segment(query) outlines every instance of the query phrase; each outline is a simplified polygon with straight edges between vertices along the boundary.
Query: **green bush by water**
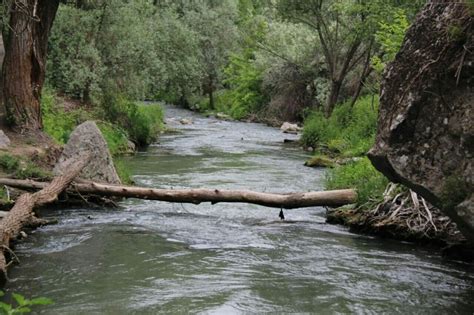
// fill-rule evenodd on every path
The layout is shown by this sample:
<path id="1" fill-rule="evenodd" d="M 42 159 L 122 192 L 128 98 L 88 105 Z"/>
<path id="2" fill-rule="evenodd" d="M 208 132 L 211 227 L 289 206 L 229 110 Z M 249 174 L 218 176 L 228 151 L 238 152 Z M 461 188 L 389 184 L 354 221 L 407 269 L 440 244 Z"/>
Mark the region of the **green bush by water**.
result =
<path id="1" fill-rule="evenodd" d="M 156 140 L 163 125 L 163 108 L 158 104 L 139 104 L 136 102 L 131 101 L 121 96 L 106 96 L 102 105 L 103 119 L 111 123 L 116 125 L 127 132 L 129 138 L 138 145 L 147 145 Z"/>
<path id="2" fill-rule="evenodd" d="M 380 200 L 387 185 L 388 181 L 385 177 L 374 168 L 368 158 L 365 157 L 360 160 L 352 163 L 334 168 L 328 171 L 325 181 L 327 190 L 337 189 L 356 188 L 358 195 L 357 205 L 362 205 L 366 204 L 370 201 Z"/>
<path id="3" fill-rule="evenodd" d="M 316 111 L 311 113 L 305 121 L 302 141 L 305 146 L 310 146 L 316 149 L 324 148 L 337 155 L 346 156 L 362 156 L 369 150 L 373 143 L 375 138 L 378 108 L 378 98 L 368 95 L 357 101 L 352 109 L 349 102 L 344 103 L 336 107 L 330 118 L 325 118 L 322 112 Z"/>
<path id="4" fill-rule="evenodd" d="M 43 305 L 48 305 L 53 304 L 52 300 L 44 297 L 40 297 L 31 299 L 28 299 L 20 294 L 14 293 L 12 295 L 14 302 L 10 303 L 0 302 L 0 315 L 7 315 L 22 314 L 31 313 L 33 307 Z M 3 297 L 5 295 L 3 291 L 0 291 L 0 297 Z"/>

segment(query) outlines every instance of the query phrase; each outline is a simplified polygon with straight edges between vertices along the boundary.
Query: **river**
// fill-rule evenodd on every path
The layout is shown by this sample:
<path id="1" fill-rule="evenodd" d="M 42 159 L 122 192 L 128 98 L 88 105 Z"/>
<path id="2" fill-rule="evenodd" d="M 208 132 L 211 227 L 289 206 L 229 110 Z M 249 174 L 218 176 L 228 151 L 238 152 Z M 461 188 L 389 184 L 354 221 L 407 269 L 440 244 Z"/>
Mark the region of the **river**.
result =
<path id="1" fill-rule="evenodd" d="M 56 304 L 39 309 L 42 314 L 125 314 L 196 313 L 215 314 L 276 312 L 281 313 L 308 312 L 321 314 L 372 313 L 419 314 L 474 314 L 474 271 L 472 265 L 444 260 L 437 251 L 412 244 L 353 234 L 343 227 L 325 224 L 325 210 L 317 207 L 284 211 L 288 222 L 279 222 L 279 210 L 244 204 L 189 205 L 140 200 L 125 200 L 119 210 L 88 208 L 43 211 L 45 216 L 59 218 L 59 224 L 38 229 L 16 248 L 21 264 L 11 268 L 7 292 L 19 292 L 26 296 L 45 296 L 54 300 Z M 161 136 L 160 142 L 126 160 L 137 184 L 160 188 L 214 187 L 275 192 L 322 190 L 324 171 L 302 166 L 308 155 L 297 147 L 283 143 L 284 138 L 295 138 L 260 124 L 221 121 L 195 115 L 187 111 L 169 107 L 167 113 L 168 126 L 176 128 L 178 132 Z M 180 125 L 180 118 L 190 118 L 194 124 Z"/>

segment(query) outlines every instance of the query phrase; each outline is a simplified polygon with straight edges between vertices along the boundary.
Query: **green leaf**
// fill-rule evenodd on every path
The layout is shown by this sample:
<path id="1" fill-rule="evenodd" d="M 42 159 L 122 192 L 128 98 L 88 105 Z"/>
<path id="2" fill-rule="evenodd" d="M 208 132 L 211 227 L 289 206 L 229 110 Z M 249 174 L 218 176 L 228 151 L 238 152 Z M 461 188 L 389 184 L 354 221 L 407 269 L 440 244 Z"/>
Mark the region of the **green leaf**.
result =
<path id="1" fill-rule="evenodd" d="M 29 305 L 49 305 L 55 303 L 51 299 L 43 297 L 37 297 L 39 298 L 34 298 L 29 301 Z"/>
<path id="2" fill-rule="evenodd" d="M 30 313 L 32 310 L 29 308 L 25 306 L 23 307 L 21 307 L 13 310 L 12 314 L 23 314 Z"/>
<path id="3" fill-rule="evenodd" d="M 7 314 L 11 312 L 12 308 L 12 306 L 3 302 L 0 302 L 0 310 L 2 310 L 7 313 Z"/>
<path id="4" fill-rule="evenodd" d="M 13 293 L 12 295 L 13 297 L 20 306 L 26 305 L 28 304 L 28 300 L 23 297 L 23 296 L 19 294 Z"/>

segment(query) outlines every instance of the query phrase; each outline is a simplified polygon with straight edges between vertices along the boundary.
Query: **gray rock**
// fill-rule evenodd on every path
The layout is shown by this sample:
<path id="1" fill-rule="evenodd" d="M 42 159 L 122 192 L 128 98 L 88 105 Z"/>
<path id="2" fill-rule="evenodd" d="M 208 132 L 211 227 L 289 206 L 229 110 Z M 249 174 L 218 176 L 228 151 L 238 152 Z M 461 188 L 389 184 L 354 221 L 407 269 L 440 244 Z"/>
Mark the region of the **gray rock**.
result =
<path id="1" fill-rule="evenodd" d="M 287 133 L 296 134 L 300 131 L 303 129 L 297 126 L 299 125 L 295 124 L 292 124 L 288 122 L 284 122 L 280 128 L 283 132 L 283 133 Z"/>
<path id="2" fill-rule="evenodd" d="M 185 118 L 181 118 L 179 122 L 184 125 L 192 124 L 192 120 Z"/>
<path id="3" fill-rule="evenodd" d="M 474 54 L 466 52 L 465 47 L 474 47 L 474 18 L 468 15 L 465 6 L 454 2 L 429 1 L 424 7 L 408 31 L 401 49 L 393 62 L 387 66 L 382 81 L 377 135 L 375 144 L 369 153 L 369 157 L 376 168 L 386 175 L 390 180 L 404 184 L 438 207 L 456 223 L 459 229 L 470 242 L 474 243 L 474 203 L 472 199 L 474 180 L 473 166 L 474 142 Z M 457 34 L 452 30 L 456 26 Z"/>
<path id="4" fill-rule="evenodd" d="M 112 158 L 105 140 L 95 122 L 91 121 L 86 121 L 75 128 L 71 134 L 68 142 L 65 146 L 63 151 L 53 171 L 57 175 L 68 171 L 68 167 L 67 160 L 74 157 L 81 158 L 86 152 L 90 152 L 91 156 L 91 160 L 88 165 L 84 168 L 80 174 L 80 178 L 101 182 L 116 184 L 120 184 L 121 181 L 115 169 Z"/>
<path id="5" fill-rule="evenodd" d="M 11 142 L 7 135 L 0 129 L 0 149 L 5 149 L 9 146 Z"/>

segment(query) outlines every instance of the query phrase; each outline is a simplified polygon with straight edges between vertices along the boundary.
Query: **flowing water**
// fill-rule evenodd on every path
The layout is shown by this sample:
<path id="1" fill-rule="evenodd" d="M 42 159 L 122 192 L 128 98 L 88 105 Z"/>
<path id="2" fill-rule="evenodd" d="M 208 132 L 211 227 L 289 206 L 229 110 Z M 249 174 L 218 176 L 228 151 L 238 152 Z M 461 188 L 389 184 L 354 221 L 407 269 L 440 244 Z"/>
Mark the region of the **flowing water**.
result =
<path id="1" fill-rule="evenodd" d="M 244 204 L 189 205 L 140 200 L 128 200 L 121 203 L 121 210 L 81 209 L 45 211 L 44 215 L 58 218 L 60 224 L 39 229 L 16 247 L 21 264 L 11 269 L 7 290 L 30 296 L 45 296 L 54 300 L 56 304 L 40 309 L 43 314 L 93 314 L 220 313 L 307 312 L 322 314 L 361 313 L 474 314 L 474 271 L 471 265 L 443 260 L 436 251 L 411 244 L 352 234 L 342 227 L 325 224 L 325 210 L 317 207 L 284 211 L 288 222 L 278 222 L 279 210 Z M 167 108 L 168 124 L 181 132 L 162 136 L 159 143 L 127 159 L 137 184 L 160 188 L 216 187 L 234 189 L 244 188 L 260 191 L 283 192 L 321 190 L 324 174 L 322 170 L 306 168 L 301 164 L 309 156 L 299 148 L 283 143 L 284 138 L 295 137 L 282 134 L 279 130 L 258 124 L 220 121 L 196 116 L 184 110 Z M 194 124 L 180 125 L 179 118 L 191 118 Z"/>

